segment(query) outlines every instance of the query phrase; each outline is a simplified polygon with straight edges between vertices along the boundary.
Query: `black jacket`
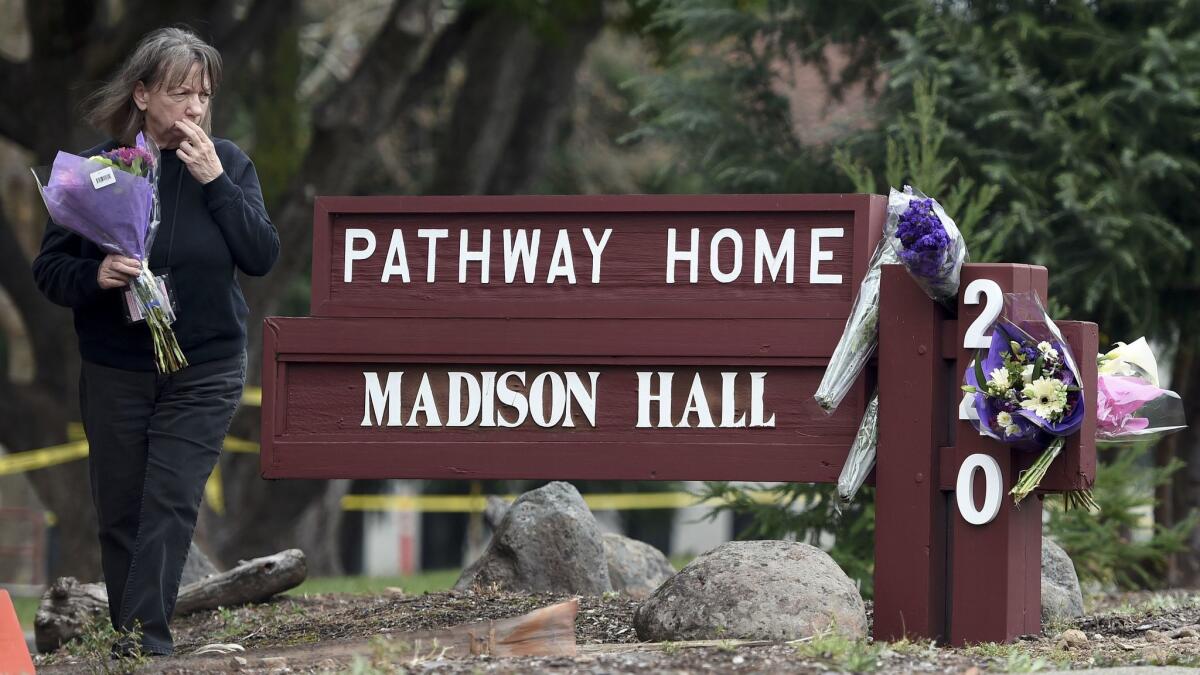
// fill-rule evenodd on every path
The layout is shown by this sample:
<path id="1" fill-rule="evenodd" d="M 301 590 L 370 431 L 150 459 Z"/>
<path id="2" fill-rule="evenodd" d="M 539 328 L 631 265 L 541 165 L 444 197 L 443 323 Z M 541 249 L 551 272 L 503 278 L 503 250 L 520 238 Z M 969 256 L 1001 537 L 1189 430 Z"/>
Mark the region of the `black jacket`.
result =
<path id="1" fill-rule="evenodd" d="M 232 141 L 213 137 L 213 142 L 225 173 L 204 186 L 194 179 L 172 150 L 163 150 L 160 183 L 161 222 L 150 253 L 150 269 L 157 274 L 168 273 L 178 309 L 173 329 L 186 358 L 191 365 L 233 356 L 245 349 L 247 307 L 237 279 L 237 269 L 254 276 L 266 275 L 279 255 L 279 236 L 267 213 L 253 163 Z M 40 253 L 32 265 L 37 286 L 52 302 L 72 308 L 82 359 L 104 366 L 137 371 L 155 370 L 150 333 L 144 322 L 127 326 L 121 304 L 123 288 L 102 290 L 97 281 L 98 266 L 107 253 L 75 234 L 48 221 Z M 79 154 L 86 157 L 114 148 L 119 144 L 112 141 Z"/>

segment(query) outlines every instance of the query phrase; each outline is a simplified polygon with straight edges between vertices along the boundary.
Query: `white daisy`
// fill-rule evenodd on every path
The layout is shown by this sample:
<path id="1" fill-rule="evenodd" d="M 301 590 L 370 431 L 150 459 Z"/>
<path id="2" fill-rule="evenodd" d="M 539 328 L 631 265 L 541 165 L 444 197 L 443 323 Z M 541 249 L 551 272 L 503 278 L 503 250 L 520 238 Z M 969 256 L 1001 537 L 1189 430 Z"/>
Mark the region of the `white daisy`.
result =
<path id="1" fill-rule="evenodd" d="M 1067 400 L 1067 393 L 1066 386 L 1059 380 L 1054 378 L 1042 377 L 1025 386 L 1022 393 L 1026 400 L 1021 401 L 1022 408 L 1031 410 L 1042 418 L 1051 419 L 1062 412 L 1065 408 Z"/>
<path id="2" fill-rule="evenodd" d="M 1006 368 L 996 368 L 991 373 L 987 384 L 989 388 L 994 394 L 998 395 L 1002 394 L 1010 388 L 1011 384 L 1009 373 Z"/>
<path id="3" fill-rule="evenodd" d="M 1016 425 L 1009 425 L 1004 429 L 1006 436 L 1016 436 L 1020 434 L 1020 428 Z"/>
<path id="4" fill-rule="evenodd" d="M 1000 411 L 997 416 L 997 424 L 1002 427 L 1008 427 L 1013 425 L 1013 420 L 1011 414 L 1004 411 Z"/>

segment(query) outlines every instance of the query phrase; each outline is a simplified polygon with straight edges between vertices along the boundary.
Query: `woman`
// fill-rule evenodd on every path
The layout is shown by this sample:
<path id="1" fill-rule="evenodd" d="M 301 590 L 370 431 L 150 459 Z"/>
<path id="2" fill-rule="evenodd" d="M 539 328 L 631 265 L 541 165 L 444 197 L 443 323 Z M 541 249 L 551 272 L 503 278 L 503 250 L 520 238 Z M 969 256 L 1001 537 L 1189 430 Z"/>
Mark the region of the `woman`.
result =
<path id="1" fill-rule="evenodd" d="M 229 140 L 210 138 L 211 100 L 221 78 L 221 58 L 215 49 L 187 30 L 167 27 L 146 35 L 112 80 L 90 97 L 86 119 L 113 139 L 81 154 L 86 157 L 120 146 L 131 146 L 140 130 L 161 148 L 161 222 L 148 259 L 152 273 L 167 274 L 177 308 L 173 329 L 190 366 L 170 375 L 157 374 L 149 330 L 144 323 L 127 324 L 122 307 L 124 288 L 140 269 L 139 260 L 108 253 L 50 221 L 33 268 L 38 287 L 52 302 L 72 308 L 82 361 L 80 391 L 82 419 L 90 448 L 91 492 L 98 516 L 102 563 L 112 624 L 121 634 L 139 633 L 142 652 L 162 656 L 174 651 L 169 625 L 206 481 L 215 465 L 245 381 L 246 306 L 235 271 L 257 276 L 267 274 L 279 254 L 278 235 L 266 212 L 256 171 L 247 156 Z M 114 653 L 130 652 L 138 647 L 127 637 L 114 646 Z"/>

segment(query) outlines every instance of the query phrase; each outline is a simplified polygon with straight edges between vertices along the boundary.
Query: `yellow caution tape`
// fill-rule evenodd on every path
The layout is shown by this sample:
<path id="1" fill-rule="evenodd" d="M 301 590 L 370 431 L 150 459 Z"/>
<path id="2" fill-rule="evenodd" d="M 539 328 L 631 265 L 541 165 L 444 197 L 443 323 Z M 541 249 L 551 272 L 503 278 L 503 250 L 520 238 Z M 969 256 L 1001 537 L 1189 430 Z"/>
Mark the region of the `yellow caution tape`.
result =
<path id="1" fill-rule="evenodd" d="M 486 506 L 486 498 L 481 495 L 380 495 L 352 494 L 341 497 L 342 510 L 357 511 L 465 512 L 482 512 Z M 695 495 L 684 492 L 648 492 L 639 493 L 583 494 L 583 498 L 592 510 L 629 510 L 683 508 L 693 506 L 717 506 L 724 500 L 714 499 L 700 501 Z M 775 494 L 766 490 L 757 490 L 750 493 L 755 502 L 769 503 L 775 500 Z M 506 501 L 512 502 L 518 495 L 507 495 Z"/>
<path id="2" fill-rule="evenodd" d="M 256 453 L 260 452 L 260 445 L 256 442 L 230 436 L 226 436 L 224 443 L 224 450 L 229 452 L 244 453 Z"/>
<path id="3" fill-rule="evenodd" d="M 244 387 L 241 403 L 248 406 L 261 407 L 262 392 L 260 387 Z"/>
<path id="4" fill-rule="evenodd" d="M 86 458 L 89 453 L 89 446 L 86 440 L 74 440 L 65 444 L 27 451 L 0 455 L 0 476 L 31 471 Z M 260 445 L 256 442 L 229 436 L 224 441 L 224 449 L 229 452 L 246 453 L 260 453 Z"/>
<path id="5" fill-rule="evenodd" d="M 58 464 L 85 458 L 88 454 L 88 445 L 86 441 L 73 441 L 65 444 L 29 451 L 9 454 L 0 456 L 0 475 L 5 475 L 25 472 L 39 469 Z"/>
<path id="6" fill-rule="evenodd" d="M 206 483 L 205 490 L 205 501 L 213 511 L 219 515 L 224 515 L 223 485 L 221 478 L 220 465 L 216 464 Z"/>

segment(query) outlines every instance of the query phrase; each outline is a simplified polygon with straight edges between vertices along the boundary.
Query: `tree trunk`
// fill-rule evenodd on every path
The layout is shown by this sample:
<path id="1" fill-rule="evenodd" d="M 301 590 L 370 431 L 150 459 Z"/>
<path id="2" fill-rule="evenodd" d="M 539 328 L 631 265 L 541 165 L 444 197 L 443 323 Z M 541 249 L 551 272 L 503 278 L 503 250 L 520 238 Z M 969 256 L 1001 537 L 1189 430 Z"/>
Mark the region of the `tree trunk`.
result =
<path id="1" fill-rule="evenodd" d="M 1200 352 L 1200 342 L 1195 338 L 1181 340 L 1172 363 L 1172 389 L 1180 395 L 1183 401 L 1188 427 L 1168 437 L 1159 444 L 1156 453 L 1157 466 L 1165 466 L 1174 459 L 1183 463 L 1182 467 L 1174 473 L 1170 482 L 1158 488 L 1156 496 L 1155 523 L 1168 527 L 1185 519 L 1192 513 L 1200 509 L 1200 429 L 1195 422 L 1200 419 L 1200 378 L 1197 373 L 1197 356 Z M 1174 587 L 1200 587 L 1200 526 L 1190 532 L 1188 550 L 1171 555 L 1168 562 L 1168 583 Z"/>

